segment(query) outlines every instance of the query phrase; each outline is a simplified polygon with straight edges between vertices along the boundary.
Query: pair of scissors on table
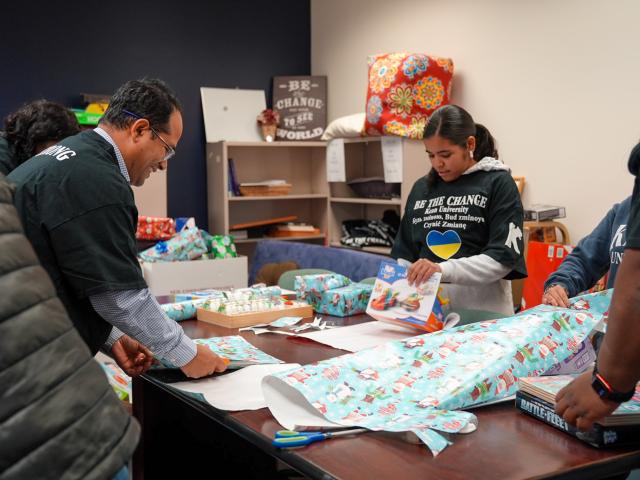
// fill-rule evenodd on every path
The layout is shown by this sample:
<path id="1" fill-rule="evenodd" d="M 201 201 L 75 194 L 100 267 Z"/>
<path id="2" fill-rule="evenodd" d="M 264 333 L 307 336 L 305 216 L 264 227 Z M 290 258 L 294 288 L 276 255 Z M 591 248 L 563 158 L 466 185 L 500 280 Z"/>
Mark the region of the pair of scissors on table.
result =
<path id="1" fill-rule="evenodd" d="M 289 430 L 281 430 L 276 433 L 272 445 L 279 448 L 291 448 L 305 446 L 317 441 L 321 441 L 335 437 L 356 434 L 370 431 L 365 428 L 360 428 L 333 432 L 321 432 L 317 431 L 301 432 Z"/>

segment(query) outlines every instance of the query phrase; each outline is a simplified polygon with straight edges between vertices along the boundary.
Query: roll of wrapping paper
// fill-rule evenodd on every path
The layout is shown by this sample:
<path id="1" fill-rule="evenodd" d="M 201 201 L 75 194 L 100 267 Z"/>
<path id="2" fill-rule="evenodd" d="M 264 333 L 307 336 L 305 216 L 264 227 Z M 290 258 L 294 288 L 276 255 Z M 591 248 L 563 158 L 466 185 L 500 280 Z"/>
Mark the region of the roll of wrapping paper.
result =
<path id="1" fill-rule="evenodd" d="M 204 300 L 189 300 L 180 302 L 160 305 L 162 309 L 168 317 L 177 322 L 178 322 L 196 317 L 197 308 Z"/>
<path id="2" fill-rule="evenodd" d="M 184 294 L 181 296 L 187 296 L 192 295 L 191 299 L 161 305 L 161 307 L 168 317 L 178 322 L 196 317 L 197 308 L 203 305 L 204 302 L 213 298 L 225 298 L 225 292 L 221 292 L 214 290 L 199 292 L 192 292 L 192 294 Z M 257 287 L 239 290 L 247 293 L 246 298 L 249 299 L 259 297 L 280 298 L 281 294 L 281 289 L 277 286 L 269 287 Z"/>

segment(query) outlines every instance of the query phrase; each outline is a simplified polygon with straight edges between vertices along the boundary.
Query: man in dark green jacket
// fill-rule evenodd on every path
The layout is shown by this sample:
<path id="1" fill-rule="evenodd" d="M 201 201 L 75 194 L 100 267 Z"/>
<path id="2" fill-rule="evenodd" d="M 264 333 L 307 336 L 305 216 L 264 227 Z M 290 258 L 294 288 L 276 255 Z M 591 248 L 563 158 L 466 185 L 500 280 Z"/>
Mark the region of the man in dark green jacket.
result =
<path id="1" fill-rule="evenodd" d="M 139 437 L 139 427 L 136 421 L 126 413 L 110 387 L 104 374 L 68 317 L 45 270 L 41 267 L 31 246 L 23 234 L 20 221 L 13 205 L 11 188 L 0 173 L 0 288 L 3 293 L 0 297 L 0 480 L 45 479 L 112 479 L 131 458 Z"/>

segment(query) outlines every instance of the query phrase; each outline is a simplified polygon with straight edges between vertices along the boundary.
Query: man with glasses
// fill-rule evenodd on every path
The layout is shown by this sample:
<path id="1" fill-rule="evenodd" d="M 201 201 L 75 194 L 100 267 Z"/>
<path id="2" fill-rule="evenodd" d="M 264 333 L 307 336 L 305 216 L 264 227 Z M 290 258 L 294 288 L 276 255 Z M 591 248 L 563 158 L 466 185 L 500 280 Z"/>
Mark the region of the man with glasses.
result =
<path id="1" fill-rule="evenodd" d="M 149 368 L 153 355 L 164 358 L 182 369 L 188 376 L 196 378 L 226 369 L 223 360 L 205 347 L 190 340 L 178 324 L 167 318 L 148 289 L 137 260 L 136 240 L 137 212 L 131 185 L 141 186 L 154 171 L 166 169 L 168 160 L 173 156 L 183 128 L 180 104 L 172 91 L 162 81 L 145 79 L 125 83 L 114 94 L 97 128 L 65 139 L 39 153 L 12 172 L 8 179 L 16 185 L 15 203 L 27 234 L 77 329 L 94 354 L 103 345 L 110 349 L 115 359 L 129 375 L 137 375 Z"/>

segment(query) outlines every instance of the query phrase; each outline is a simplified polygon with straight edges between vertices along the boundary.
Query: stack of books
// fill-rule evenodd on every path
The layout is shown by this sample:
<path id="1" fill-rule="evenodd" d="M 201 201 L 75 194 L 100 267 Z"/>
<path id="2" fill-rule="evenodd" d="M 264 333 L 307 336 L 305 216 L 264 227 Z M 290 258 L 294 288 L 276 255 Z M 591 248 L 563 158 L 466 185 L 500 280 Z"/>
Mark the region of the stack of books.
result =
<path id="1" fill-rule="evenodd" d="M 636 388 L 636 394 L 630 401 L 622 404 L 611 414 L 598 423 L 589 431 L 581 431 L 570 425 L 561 417 L 555 413 L 555 397 L 560 390 L 574 379 L 577 375 L 558 375 L 554 376 L 528 377 L 519 379 L 519 390 L 516 395 L 516 407 L 523 412 L 573 436 L 595 447 L 634 445 L 640 444 L 640 382 Z"/>

